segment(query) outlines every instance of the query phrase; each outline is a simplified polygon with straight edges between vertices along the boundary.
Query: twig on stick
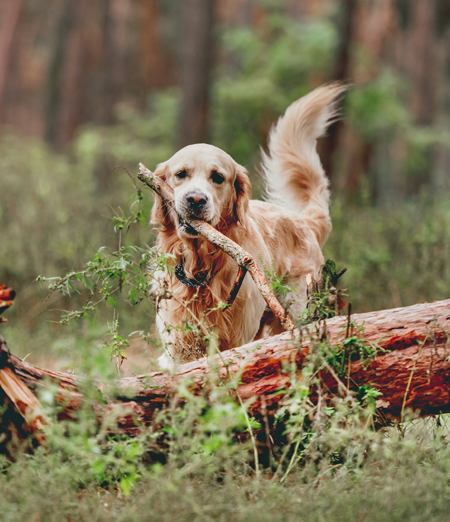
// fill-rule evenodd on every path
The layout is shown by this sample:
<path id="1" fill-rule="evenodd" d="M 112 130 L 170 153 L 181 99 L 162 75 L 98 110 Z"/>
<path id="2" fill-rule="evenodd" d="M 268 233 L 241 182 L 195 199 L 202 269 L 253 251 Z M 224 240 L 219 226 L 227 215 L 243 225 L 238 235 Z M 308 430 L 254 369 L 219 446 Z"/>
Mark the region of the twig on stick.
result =
<path id="1" fill-rule="evenodd" d="M 247 272 L 247 269 L 241 266 L 239 266 L 234 285 L 231 291 L 226 303 L 228 307 L 232 305 L 235 300 L 240 289 L 244 279 Z"/>
<path id="2" fill-rule="evenodd" d="M 267 304 L 275 315 L 280 321 L 285 330 L 292 331 L 295 327 L 292 321 L 276 298 L 252 256 L 239 245 L 214 228 L 205 221 L 191 218 L 186 218 L 183 216 L 184 221 L 206 239 L 215 245 L 235 260 L 238 265 L 249 272 Z M 174 191 L 166 182 L 154 174 L 141 163 L 139 165 L 140 171 L 137 178 L 147 185 L 153 190 L 177 213 L 174 202 Z M 232 291 L 236 289 L 236 281 Z M 236 296 L 239 289 L 237 287 Z"/>

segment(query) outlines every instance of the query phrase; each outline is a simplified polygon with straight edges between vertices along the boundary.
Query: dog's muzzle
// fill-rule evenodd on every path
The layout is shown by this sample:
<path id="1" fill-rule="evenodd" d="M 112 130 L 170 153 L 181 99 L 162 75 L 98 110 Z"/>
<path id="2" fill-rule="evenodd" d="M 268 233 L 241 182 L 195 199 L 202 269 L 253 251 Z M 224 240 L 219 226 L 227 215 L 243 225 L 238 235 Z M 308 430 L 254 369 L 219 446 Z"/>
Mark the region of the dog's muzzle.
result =
<path id="1" fill-rule="evenodd" d="M 209 199 L 207 195 L 199 191 L 190 191 L 185 194 L 182 201 L 182 205 L 180 207 L 179 226 L 178 228 L 183 234 L 191 236 L 197 236 L 198 234 L 190 225 L 186 223 L 184 218 L 202 219 L 209 222 L 208 217 L 209 204 L 208 206 Z"/>

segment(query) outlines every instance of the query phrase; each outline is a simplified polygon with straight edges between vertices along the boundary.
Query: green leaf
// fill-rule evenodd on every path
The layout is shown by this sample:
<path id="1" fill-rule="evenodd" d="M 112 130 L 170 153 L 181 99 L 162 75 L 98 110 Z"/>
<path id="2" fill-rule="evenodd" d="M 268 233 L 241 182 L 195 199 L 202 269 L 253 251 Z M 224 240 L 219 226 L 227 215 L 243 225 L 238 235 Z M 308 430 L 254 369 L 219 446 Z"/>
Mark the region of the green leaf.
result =
<path id="1" fill-rule="evenodd" d="M 109 296 L 107 298 L 107 304 L 112 306 L 117 309 L 117 306 L 116 301 L 113 297 Z"/>
<path id="2" fill-rule="evenodd" d="M 83 281 L 84 285 L 87 287 L 90 293 L 93 293 L 93 284 L 89 278 L 85 275 L 84 274 Z"/>

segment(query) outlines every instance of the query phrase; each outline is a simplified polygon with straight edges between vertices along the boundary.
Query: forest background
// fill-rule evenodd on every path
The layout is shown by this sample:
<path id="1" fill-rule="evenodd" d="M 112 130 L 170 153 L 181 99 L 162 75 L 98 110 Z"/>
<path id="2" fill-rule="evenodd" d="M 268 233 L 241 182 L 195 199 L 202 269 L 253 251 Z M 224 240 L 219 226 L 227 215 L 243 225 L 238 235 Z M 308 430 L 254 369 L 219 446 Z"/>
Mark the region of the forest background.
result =
<path id="1" fill-rule="evenodd" d="M 450 285 L 450 177 L 450 3 L 446 0 L 100 0 L 1 0 L 0 11 L 0 280 L 19 292 L 2 332 L 14 353 L 42 366 L 76 369 L 77 347 L 102 343 L 113 312 L 104 310 L 99 318 L 65 327 L 59 323 L 60 311 L 73 306 L 68 298 L 55 294 L 46 300 L 48 290 L 35 281 L 38 275 L 59 276 L 82 267 L 102 247 L 117 249 L 117 239 L 111 219 L 122 212 L 136 189 L 124 169 L 135 175 L 139 160 L 152 169 L 186 143 L 209 142 L 220 147 L 249 169 L 255 198 L 263 197 L 259 171 L 260 147 L 265 147 L 270 127 L 290 103 L 319 85 L 336 79 L 353 84 L 343 102 L 342 119 L 319 144 L 320 155 L 331 182 L 333 231 L 325 249 L 325 256 L 348 268 L 343 282 L 355 312 L 403 306 L 427 300 L 447 298 Z M 145 371 L 160 351 L 153 327 L 154 310 L 148 301 L 136 307 L 125 301 L 117 303 L 122 336 L 144 330 L 156 341 L 151 346 L 141 341 L 142 334 L 133 334 L 124 372 Z M 129 244 L 151 245 L 156 235 L 149 225 L 123 239 Z M 147 224 L 152 201 L 145 195 L 143 210 Z"/>

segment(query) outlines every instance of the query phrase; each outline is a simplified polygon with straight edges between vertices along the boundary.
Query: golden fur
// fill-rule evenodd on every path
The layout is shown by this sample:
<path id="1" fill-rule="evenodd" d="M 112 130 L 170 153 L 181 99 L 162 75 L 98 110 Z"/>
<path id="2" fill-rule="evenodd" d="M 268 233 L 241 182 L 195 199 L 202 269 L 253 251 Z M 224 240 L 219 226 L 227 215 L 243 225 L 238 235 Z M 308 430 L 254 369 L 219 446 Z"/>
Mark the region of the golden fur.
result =
<path id="1" fill-rule="evenodd" d="M 298 319 L 305 307 L 307 273 L 318 279 L 323 260 L 321 249 L 332 229 L 328 209 L 329 194 L 327 181 L 316 150 L 316 143 L 336 114 L 336 99 L 344 89 L 337 83 L 317 89 L 292 104 L 271 131 L 268 154 L 263 154 L 263 166 L 267 187 L 267 202 L 250 200 L 251 185 L 245 169 L 222 150 L 204 143 L 186 147 L 158 167 L 155 174 L 165 179 L 174 188 L 176 209 L 183 216 L 191 216 L 205 219 L 227 236 L 238 243 L 261 264 L 261 260 L 280 277 L 288 276 L 290 283 L 297 290 L 287 295 L 283 303 L 294 320 Z M 159 196 L 156 196 L 151 222 L 161 224 L 157 246 L 165 253 L 173 254 L 176 260 L 173 265 L 183 261 L 186 275 L 193 279 L 197 273 L 205 273 L 209 281 L 205 287 L 194 288 L 185 286 L 171 273 L 159 274 L 161 285 L 164 280 L 176 299 L 162 299 L 157 315 L 157 326 L 170 357 L 164 355 L 160 360 L 161 366 L 168 367 L 174 359 L 186 361 L 199 357 L 205 351 L 200 337 L 182 328 L 186 320 L 195 324 L 194 316 L 216 332 L 220 349 L 224 350 L 250 342 L 260 330 L 260 322 L 265 310 L 265 303 L 251 277 L 247 275 L 234 304 L 225 311 L 215 309 L 220 301 L 226 301 L 238 270 L 236 262 L 220 250 L 185 226 L 172 209 L 166 207 Z M 275 332 L 280 328 L 272 318 L 267 321 Z"/>

